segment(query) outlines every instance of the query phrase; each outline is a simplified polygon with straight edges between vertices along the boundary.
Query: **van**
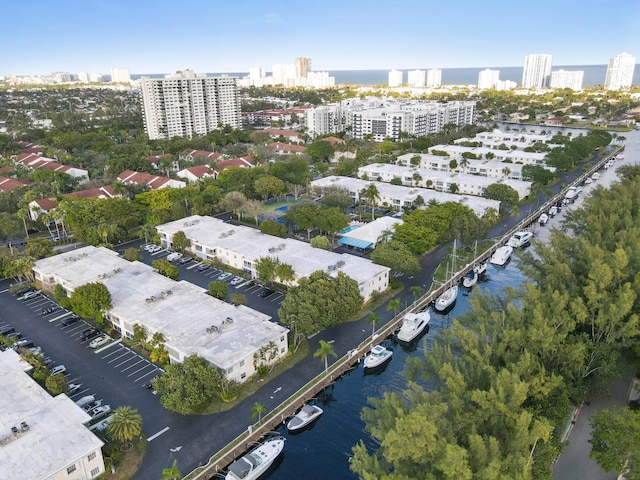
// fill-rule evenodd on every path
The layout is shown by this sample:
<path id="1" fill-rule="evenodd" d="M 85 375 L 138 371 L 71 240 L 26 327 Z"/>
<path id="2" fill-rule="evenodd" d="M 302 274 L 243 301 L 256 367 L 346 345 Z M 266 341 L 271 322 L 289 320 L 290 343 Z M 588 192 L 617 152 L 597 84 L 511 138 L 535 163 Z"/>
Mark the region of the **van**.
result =
<path id="1" fill-rule="evenodd" d="M 178 260 L 184 256 L 180 253 L 178 252 L 174 252 L 170 254 L 166 257 L 166 259 L 167 261 L 172 262 Z"/>
<path id="2" fill-rule="evenodd" d="M 90 403 L 95 401 L 95 397 L 92 395 L 88 395 L 81 398 L 74 403 L 80 407 L 82 407 Z"/>

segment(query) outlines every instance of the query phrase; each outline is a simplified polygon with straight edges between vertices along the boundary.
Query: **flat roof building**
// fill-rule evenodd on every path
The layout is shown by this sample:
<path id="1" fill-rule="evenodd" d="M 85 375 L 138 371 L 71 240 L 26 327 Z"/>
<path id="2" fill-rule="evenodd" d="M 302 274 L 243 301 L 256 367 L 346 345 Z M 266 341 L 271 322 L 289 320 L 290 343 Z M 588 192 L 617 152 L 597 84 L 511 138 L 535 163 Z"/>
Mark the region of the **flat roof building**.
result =
<path id="1" fill-rule="evenodd" d="M 53 397 L 26 373 L 32 367 L 10 348 L 0 353 L 0 388 L 3 393 L 0 407 L 0 477 L 8 479 L 35 480 L 95 479 L 105 471 L 101 448 L 105 444 L 85 426 L 92 418 L 63 393 Z"/>
<path id="2" fill-rule="evenodd" d="M 279 358 L 287 353 L 287 329 L 269 320 L 269 316 L 242 305 L 234 306 L 208 295 L 206 290 L 186 281 L 175 281 L 157 273 L 148 265 L 138 262 L 129 262 L 107 248 L 89 246 L 37 261 L 33 269 L 37 281 L 45 290 L 52 291 L 59 283 L 70 295 L 78 286 L 96 282 L 104 284 L 111 294 L 112 306 L 105 316 L 122 335 L 132 338 L 135 323 L 141 325 L 150 337 L 156 332 L 164 334 L 166 349 L 172 362 L 181 362 L 190 355 L 197 354 L 225 372 L 228 378 L 241 382 L 255 374 L 254 354 L 272 341 L 277 347 Z"/>
<path id="3" fill-rule="evenodd" d="M 400 210 L 405 206 L 410 207 L 414 205 L 418 197 L 422 197 L 425 205 L 433 200 L 439 203 L 450 202 L 460 203 L 468 207 L 480 218 L 490 208 L 499 211 L 500 205 L 499 201 L 465 195 L 460 195 L 416 187 L 401 186 L 375 181 L 366 181 L 350 177 L 328 176 L 311 182 L 311 186 L 321 191 L 325 188 L 337 186 L 347 189 L 355 202 L 360 203 L 360 192 L 372 184 L 376 186 L 380 197 L 378 204 L 382 206 L 387 204 L 389 208 Z"/>
<path id="4" fill-rule="evenodd" d="M 341 271 L 357 282 L 360 292 L 366 302 L 374 292 L 381 292 L 387 288 L 389 279 L 389 268 L 374 263 L 367 259 L 348 254 L 340 254 L 312 247 L 310 244 L 295 239 L 275 237 L 249 227 L 233 225 L 212 217 L 194 215 L 156 227 L 163 245 L 168 247 L 172 245 L 173 235 L 182 230 L 191 242 L 190 250 L 201 259 L 216 260 L 250 274 L 252 278 L 256 277 L 255 262 L 264 257 L 276 258 L 292 267 L 295 277 L 289 284 L 296 284 L 300 278 L 310 276 L 314 271 L 322 270 L 334 275 Z"/>

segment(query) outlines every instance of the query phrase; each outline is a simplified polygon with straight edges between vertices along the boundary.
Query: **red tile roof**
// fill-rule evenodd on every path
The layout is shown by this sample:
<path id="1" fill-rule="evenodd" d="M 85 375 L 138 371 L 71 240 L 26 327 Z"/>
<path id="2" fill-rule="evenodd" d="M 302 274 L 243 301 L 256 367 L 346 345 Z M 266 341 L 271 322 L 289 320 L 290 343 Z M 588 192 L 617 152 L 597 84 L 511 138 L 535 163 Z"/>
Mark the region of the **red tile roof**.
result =
<path id="1" fill-rule="evenodd" d="M 215 171 L 219 173 L 227 168 L 235 167 L 246 168 L 254 168 L 253 158 L 249 156 L 244 156 L 242 157 L 225 160 L 218 161 L 215 166 Z"/>
<path id="2" fill-rule="evenodd" d="M 17 188 L 28 185 L 34 183 L 28 180 L 14 179 L 0 176 L 0 192 L 9 192 Z"/>
<path id="3" fill-rule="evenodd" d="M 286 144 L 287 143 L 274 142 L 266 146 L 274 151 L 295 152 L 306 152 L 306 147 L 298 145 Z"/>
<path id="4" fill-rule="evenodd" d="M 58 205 L 58 201 L 54 198 L 40 198 L 42 199 L 37 199 L 32 202 L 36 203 L 43 211 L 49 211 L 55 209 Z"/>
<path id="5" fill-rule="evenodd" d="M 184 170 L 188 170 L 191 174 L 197 178 L 202 178 L 208 176 L 213 176 L 214 172 L 208 165 L 199 165 L 197 166 L 189 167 Z"/>
<path id="6" fill-rule="evenodd" d="M 119 195 L 114 194 L 112 186 L 104 186 L 101 187 L 85 190 L 75 192 L 65 195 L 65 196 L 77 198 L 90 198 L 99 199 L 108 198 L 112 198 Z"/>
<path id="7" fill-rule="evenodd" d="M 326 141 L 332 144 L 333 145 L 337 143 L 341 143 L 339 144 L 345 143 L 344 140 L 341 139 L 337 137 L 331 136 L 327 137 L 326 137 L 318 139 L 319 140 Z"/>
<path id="8" fill-rule="evenodd" d="M 301 132 L 296 131 L 292 130 L 288 130 L 272 128 L 265 128 L 267 129 L 262 130 L 272 136 L 296 137 L 301 136 Z"/>
<path id="9" fill-rule="evenodd" d="M 195 150 L 185 149 L 181 154 L 182 157 L 189 157 L 192 159 L 199 157 L 201 157 L 212 160 L 215 160 L 222 156 L 222 154 L 217 152 L 213 152 L 200 150 Z"/>
<path id="10" fill-rule="evenodd" d="M 160 154 L 158 155 L 148 156 L 144 159 L 152 163 L 157 163 L 160 159 L 171 157 L 171 154 Z"/>
<path id="11" fill-rule="evenodd" d="M 129 170 L 126 170 L 120 174 L 115 179 L 124 183 L 144 185 L 148 186 L 153 190 L 161 188 L 167 183 L 171 181 L 169 178 L 150 174 L 145 172 L 137 172 Z M 182 185 L 186 184 L 182 181 L 178 181 Z"/>

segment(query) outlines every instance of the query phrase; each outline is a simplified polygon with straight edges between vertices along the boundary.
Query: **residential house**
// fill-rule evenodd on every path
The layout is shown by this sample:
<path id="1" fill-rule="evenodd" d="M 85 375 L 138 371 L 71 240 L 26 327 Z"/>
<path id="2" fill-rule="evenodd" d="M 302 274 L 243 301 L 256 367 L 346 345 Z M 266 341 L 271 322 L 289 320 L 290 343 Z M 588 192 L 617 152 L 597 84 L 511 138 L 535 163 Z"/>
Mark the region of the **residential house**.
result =
<path id="1" fill-rule="evenodd" d="M 116 177 L 116 180 L 126 184 L 133 184 L 146 186 L 153 190 L 164 188 L 183 188 L 186 186 L 186 182 L 165 177 L 154 175 L 144 172 L 137 172 L 129 170 L 126 170 Z"/>
<path id="2" fill-rule="evenodd" d="M 278 142 L 274 142 L 266 146 L 270 149 L 275 153 L 281 155 L 292 155 L 290 154 L 301 155 L 307 151 L 305 146 L 289 144 L 285 143 Z"/>

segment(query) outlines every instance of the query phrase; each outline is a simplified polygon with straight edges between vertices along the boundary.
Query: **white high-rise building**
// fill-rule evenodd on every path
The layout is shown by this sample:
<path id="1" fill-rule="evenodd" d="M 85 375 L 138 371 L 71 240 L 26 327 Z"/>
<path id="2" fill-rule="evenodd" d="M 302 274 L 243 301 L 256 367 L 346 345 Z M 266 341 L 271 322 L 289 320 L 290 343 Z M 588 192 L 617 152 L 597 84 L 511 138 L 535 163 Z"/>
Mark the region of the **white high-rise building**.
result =
<path id="1" fill-rule="evenodd" d="M 551 73 L 552 63 L 552 55 L 548 54 L 534 54 L 525 56 L 522 84 L 523 88 L 529 88 L 538 89 L 545 88 L 549 83 L 549 78 Z"/>
<path id="2" fill-rule="evenodd" d="M 188 70 L 162 79 L 154 79 L 143 77 L 141 84 L 142 90 L 143 116 L 146 132 L 150 139 L 169 139 L 175 136 L 190 138 L 195 135 L 203 135 L 219 128 L 220 124 L 237 128 L 241 128 L 241 112 L 238 88 L 236 78 L 227 76 L 215 77 L 195 74 Z"/>
<path id="3" fill-rule="evenodd" d="M 497 70 L 486 69 L 478 73 L 478 89 L 494 89 L 499 81 L 500 70 Z"/>
<path id="4" fill-rule="evenodd" d="M 296 64 L 276 64 L 272 66 L 272 73 L 274 84 L 281 84 L 287 87 L 291 87 L 295 86 L 296 72 Z"/>
<path id="5" fill-rule="evenodd" d="M 404 72 L 393 69 L 389 72 L 388 77 L 388 86 L 391 87 L 397 87 L 402 85 L 403 81 L 403 73 Z"/>
<path id="6" fill-rule="evenodd" d="M 628 88 L 632 85 L 635 66 L 636 61 L 635 57 L 627 53 L 622 53 L 610 59 L 608 65 L 605 83 L 605 89 L 610 90 L 618 90 L 624 88 Z"/>
<path id="7" fill-rule="evenodd" d="M 551 72 L 550 87 L 559 89 L 564 88 L 575 90 L 582 90 L 582 86 L 584 73 L 583 71 L 569 71 L 561 69 L 560 70 Z"/>
<path id="8" fill-rule="evenodd" d="M 264 68 L 260 67 L 253 67 L 249 69 L 249 78 L 252 80 L 257 80 L 265 77 L 265 72 Z"/>
<path id="9" fill-rule="evenodd" d="M 426 82 L 426 74 L 424 70 L 414 70 L 408 72 L 408 84 L 413 87 L 420 88 L 425 86 Z"/>
<path id="10" fill-rule="evenodd" d="M 125 68 L 115 68 L 110 70 L 111 77 L 111 81 L 117 83 L 122 83 L 131 84 L 131 79 L 129 69 Z"/>
<path id="11" fill-rule="evenodd" d="M 428 87 L 437 87 L 441 86 L 442 80 L 442 70 L 434 68 L 427 70 L 427 74 L 426 85 Z"/>

